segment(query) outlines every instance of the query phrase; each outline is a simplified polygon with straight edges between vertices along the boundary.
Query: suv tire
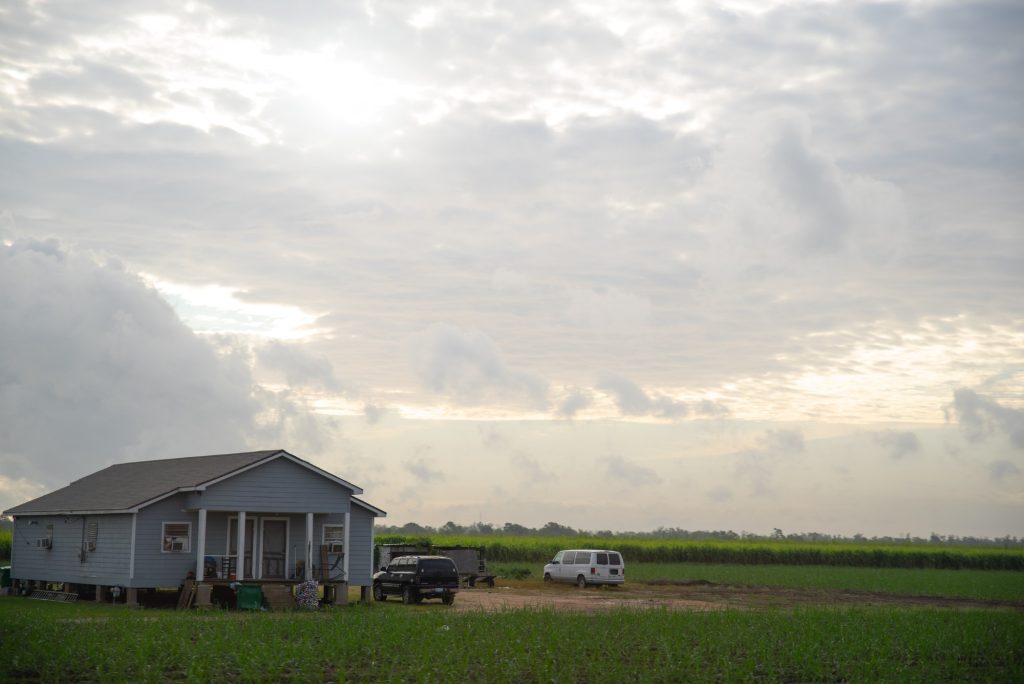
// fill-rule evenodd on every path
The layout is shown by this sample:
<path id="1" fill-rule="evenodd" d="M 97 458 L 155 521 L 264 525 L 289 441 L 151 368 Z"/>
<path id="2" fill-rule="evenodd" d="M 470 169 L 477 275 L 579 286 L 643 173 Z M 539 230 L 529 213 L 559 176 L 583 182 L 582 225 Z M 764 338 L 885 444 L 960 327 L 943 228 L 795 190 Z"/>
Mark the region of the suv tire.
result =
<path id="1" fill-rule="evenodd" d="M 551 582 L 552 580 L 550 573 L 545 573 L 544 576 L 543 581 L 546 582 Z"/>
<path id="2" fill-rule="evenodd" d="M 386 600 L 386 596 L 383 591 L 382 585 L 378 583 L 373 585 L 373 595 L 374 601 L 378 601 L 382 602 Z"/>
<path id="3" fill-rule="evenodd" d="M 453 605 L 455 599 L 455 595 L 450 593 L 445 593 L 442 598 L 443 605 Z"/>
<path id="4" fill-rule="evenodd" d="M 576 585 L 581 589 L 586 588 L 587 584 L 585 576 L 581 574 L 577 578 Z"/>
<path id="5" fill-rule="evenodd" d="M 403 604 L 410 605 L 417 602 L 416 600 L 417 598 L 415 591 L 411 586 L 405 585 L 402 590 L 402 600 Z"/>

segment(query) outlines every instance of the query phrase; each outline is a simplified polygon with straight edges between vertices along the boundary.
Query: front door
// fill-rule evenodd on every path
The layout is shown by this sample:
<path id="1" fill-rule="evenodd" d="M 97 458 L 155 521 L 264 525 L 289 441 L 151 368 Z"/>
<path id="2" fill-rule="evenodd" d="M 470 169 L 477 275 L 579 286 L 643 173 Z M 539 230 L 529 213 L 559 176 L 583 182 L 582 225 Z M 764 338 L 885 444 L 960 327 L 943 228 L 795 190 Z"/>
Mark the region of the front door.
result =
<path id="1" fill-rule="evenodd" d="M 245 578 L 253 578 L 252 556 L 255 536 L 255 521 L 251 518 L 247 517 L 245 527 L 244 574 Z M 237 537 L 238 521 L 236 517 L 229 519 L 228 536 L 228 555 L 237 557 Z"/>
<path id="2" fill-rule="evenodd" d="M 267 579 L 286 579 L 287 543 L 287 520 L 277 519 L 262 519 L 261 547 L 262 571 L 261 577 Z"/>

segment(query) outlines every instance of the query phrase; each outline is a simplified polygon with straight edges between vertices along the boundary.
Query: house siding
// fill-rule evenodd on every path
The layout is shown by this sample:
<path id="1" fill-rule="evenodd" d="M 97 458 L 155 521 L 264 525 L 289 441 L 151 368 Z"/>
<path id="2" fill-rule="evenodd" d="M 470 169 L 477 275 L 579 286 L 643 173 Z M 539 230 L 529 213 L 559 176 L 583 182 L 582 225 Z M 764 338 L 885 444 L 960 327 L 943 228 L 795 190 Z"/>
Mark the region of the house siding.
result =
<path id="1" fill-rule="evenodd" d="M 139 511 L 136 524 L 135 557 L 134 577 L 130 580 L 130 587 L 175 587 L 181 585 L 190 571 L 194 572 L 196 565 L 197 513 L 185 510 L 185 495 L 178 494 L 151 505 Z M 191 522 L 190 552 L 162 552 L 162 526 L 163 522 Z"/>
<path id="2" fill-rule="evenodd" d="M 205 508 L 209 511 L 236 511 L 342 513 L 348 511 L 352 490 L 334 482 L 294 462 L 282 457 L 224 480 L 208 487 L 204 492 L 187 495 L 186 508 L 192 509 Z"/>
<path id="3" fill-rule="evenodd" d="M 21 580 L 106 585 L 127 585 L 130 550 L 131 514 L 111 514 L 110 515 L 16 516 L 12 544 L 12 577 Z M 98 529 L 96 548 L 81 555 L 85 531 L 90 523 L 97 523 Z M 53 543 L 50 549 L 36 547 L 36 539 L 47 536 L 47 525 L 53 525 Z"/>
<path id="4" fill-rule="evenodd" d="M 373 567 L 372 530 L 376 519 L 370 512 L 360 506 L 352 506 L 350 518 L 350 540 L 351 553 L 349 559 L 349 583 L 358 586 L 369 586 L 372 581 Z"/>

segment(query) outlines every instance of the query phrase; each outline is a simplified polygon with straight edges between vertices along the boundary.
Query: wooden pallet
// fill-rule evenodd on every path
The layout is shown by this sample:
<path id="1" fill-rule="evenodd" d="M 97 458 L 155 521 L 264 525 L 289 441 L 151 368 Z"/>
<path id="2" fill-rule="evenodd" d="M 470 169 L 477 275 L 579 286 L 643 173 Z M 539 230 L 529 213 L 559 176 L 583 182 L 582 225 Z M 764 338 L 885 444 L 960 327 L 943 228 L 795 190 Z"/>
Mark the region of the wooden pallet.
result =
<path id="1" fill-rule="evenodd" d="M 77 593 L 42 590 L 34 590 L 29 596 L 29 598 L 40 600 L 63 602 L 74 602 L 79 598 Z"/>
<path id="2" fill-rule="evenodd" d="M 190 608 L 195 600 L 196 590 L 196 584 L 194 580 L 186 580 L 181 591 L 181 592 L 177 606 L 177 610 L 184 610 Z"/>
<path id="3" fill-rule="evenodd" d="M 278 611 L 291 610 L 295 608 L 295 598 L 292 592 L 292 588 L 287 585 L 278 585 L 268 584 L 262 586 L 263 597 L 270 611 Z"/>

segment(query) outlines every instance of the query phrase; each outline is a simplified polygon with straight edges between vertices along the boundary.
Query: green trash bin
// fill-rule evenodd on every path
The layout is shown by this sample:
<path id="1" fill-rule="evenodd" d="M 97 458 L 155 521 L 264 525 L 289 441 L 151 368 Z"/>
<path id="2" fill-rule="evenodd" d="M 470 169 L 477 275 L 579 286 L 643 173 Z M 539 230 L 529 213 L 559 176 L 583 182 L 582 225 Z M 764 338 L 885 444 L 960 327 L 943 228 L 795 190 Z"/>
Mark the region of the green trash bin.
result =
<path id="1" fill-rule="evenodd" d="M 0 568 L 0 588 L 7 587 L 11 586 L 11 566 L 4 566 Z"/>
<path id="2" fill-rule="evenodd" d="M 240 585 L 237 590 L 237 609 L 258 610 L 262 607 L 263 597 L 260 585 Z"/>

